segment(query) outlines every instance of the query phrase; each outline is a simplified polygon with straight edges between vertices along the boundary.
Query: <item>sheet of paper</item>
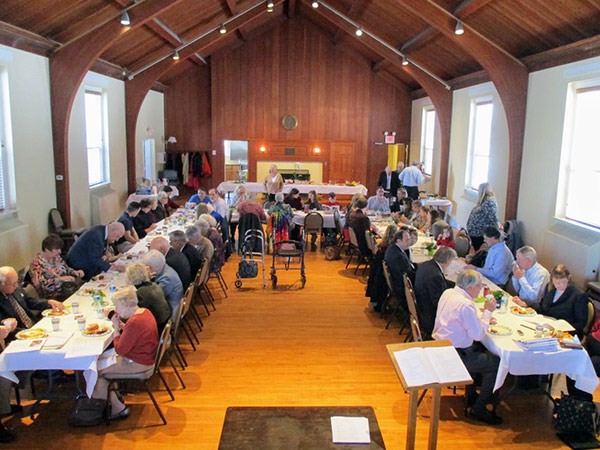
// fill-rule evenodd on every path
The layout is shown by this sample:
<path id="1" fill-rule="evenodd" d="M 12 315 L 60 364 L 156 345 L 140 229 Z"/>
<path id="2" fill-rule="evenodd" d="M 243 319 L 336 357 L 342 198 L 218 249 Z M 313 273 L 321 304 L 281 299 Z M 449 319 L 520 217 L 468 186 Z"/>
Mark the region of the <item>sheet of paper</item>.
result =
<path id="1" fill-rule="evenodd" d="M 44 337 L 43 339 L 19 340 L 15 340 L 10 343 L 5 349 L 3 353 L 7 354 L 14 353 L 18 353 L 36 351 L 40 351 L 46 340 Z"/>
<path id="2" fill-rule="evenodd" d="M 364 417 L 331 416 L 332 438 L 332 442 L 335 444 L 368 444 L 371 442 L 368 418 Z"/>
<path id="3" fill-rule="evenodd" d="M 394 356 L 406 382 L 408 387 L 420 386 L 438 382 L 438 377 L 430 363 L 422 347 L 414 347 L 404 350 L 394 352 Z"/>
<path id="4" fill-rule="evenodd" d="M 73 332 L 57 332 L 50 334 L 43 345 L 43 349 L 59 349 L 63 347 L 73 335 Z"/>
<path id="5" fill-rule="evenodd" d="M 428 347 L 424 349 L 438 377 L 440 383 L 462 382 L 471 380 L 471 377 L 459 356 L 455 348 L 451 346 L 445 346 L 443 347 Z"/>
<path id="6" fill-rule="evenodd" d="M 75 338 L 70 340 L 66 347 L 66 352 L 65 359 L 80 357 L 97 356 L 102 353 L 104 346 L 103 340 L 83 337 Z"/>

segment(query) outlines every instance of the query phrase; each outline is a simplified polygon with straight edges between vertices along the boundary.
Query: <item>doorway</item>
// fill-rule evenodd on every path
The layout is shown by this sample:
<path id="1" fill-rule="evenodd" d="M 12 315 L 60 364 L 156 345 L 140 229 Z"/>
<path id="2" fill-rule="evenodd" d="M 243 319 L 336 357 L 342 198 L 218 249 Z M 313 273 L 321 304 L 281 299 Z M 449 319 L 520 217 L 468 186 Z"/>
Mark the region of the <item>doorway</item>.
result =
<path id="1" fill-rule="evenodd" d="M 155 144 L 155 139 L 143 139 L 143 159 L 144 177 L 150 180 L 154 180 L 157 178 L 156 169 Z"/>
<path id="2" fill-rule="evenodd" d="M 237 181 L 244 182 L 248 181 L 248 141 L 234 140 L 224 140 L 225 166 L 225 181 Z"/>

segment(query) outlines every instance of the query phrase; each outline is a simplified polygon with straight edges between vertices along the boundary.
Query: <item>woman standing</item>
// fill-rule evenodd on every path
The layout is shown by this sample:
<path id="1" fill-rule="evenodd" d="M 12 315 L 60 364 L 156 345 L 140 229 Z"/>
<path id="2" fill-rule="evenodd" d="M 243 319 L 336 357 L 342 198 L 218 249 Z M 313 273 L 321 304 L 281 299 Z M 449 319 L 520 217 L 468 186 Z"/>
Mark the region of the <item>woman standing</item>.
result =
<path id="1" fill-rule="evenodd" d="M 483 233 L 486 228 L 491 226 L 498 227 L 498 207 L 496 199 L 490 184 L 488 183 L 481 183 L 478 189 L 479 195 L 476 206 L 472 210 L 468 219 L 467 226 L 467 230 L 475 251 L 479 250 L 483 242 Z"/>

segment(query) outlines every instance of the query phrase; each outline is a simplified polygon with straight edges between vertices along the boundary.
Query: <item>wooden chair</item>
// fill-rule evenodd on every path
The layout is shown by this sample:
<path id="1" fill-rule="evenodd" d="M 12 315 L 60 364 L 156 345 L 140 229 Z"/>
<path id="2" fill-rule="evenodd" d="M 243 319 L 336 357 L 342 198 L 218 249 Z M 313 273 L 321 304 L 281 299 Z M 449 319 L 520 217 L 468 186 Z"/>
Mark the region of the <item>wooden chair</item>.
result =
<path id="1" fill-rule="evenodd" d="M 419 323 L 417 307 L 416 303 L 416 299 L 413 288 L 412 283 L 406 273 L 404 273 L 403 277 L 405 296 L 407 304 L 409 310 L 412 335 L 413 341 L 418 342 L 423 341 L 422 335 L 420 330 Z"/>
<path id="2" fill-rule="evenodd" d="M 397 303 L 397 304 L 388 321 L 385 328 L 388 329 L 393 319 L 400 310 L 403 310 L 401 303 L 401 299 L 398 297 L 394 291 L 390 273 L 389 268 L 385 260 L 382 263 L 384 275 L 388 289 L 388 295 L 385 300 L 382 306 L 381 311 L 381 315 L 383 316 L 388 303 L 390 298 L 395 298 Z M 404 329 L 409 322 L 409 315 L 404 318 L 399 334 L 401 334 Z"/>
<path id="3" fill-rule="evenodd" d="M 195 293 L 195 299 L 199 298 L 201 301 L 208 315 L 210 316 L 210 311 L 207 304 L 204 299 L 202 295 L 203 290 L 206 293 L 208 300 L 212 307 L 213 311 L 216 310 L 214 303 L 212 294 L 207 284 L 208 280 L 209 274 L 210 259 L 204 259 L 197 279 L 198 283 L 195 284 L 196 288 Z"/>

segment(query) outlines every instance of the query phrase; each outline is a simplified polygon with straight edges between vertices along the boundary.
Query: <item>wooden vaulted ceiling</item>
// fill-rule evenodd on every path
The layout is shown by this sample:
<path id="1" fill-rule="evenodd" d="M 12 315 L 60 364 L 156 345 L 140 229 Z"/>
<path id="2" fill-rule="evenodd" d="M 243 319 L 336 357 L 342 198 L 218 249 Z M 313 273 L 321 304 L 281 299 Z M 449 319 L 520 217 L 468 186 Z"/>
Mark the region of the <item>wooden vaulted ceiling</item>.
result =
<path id="1" fill-rule="evenodd" d="M 548 54 L 552 57 L 554 49 L 565 49 L 563 53 L 576 43 L 587 42 L 584 50 L 577 58 L 599 54 L 600 16 L 600 0 L 433 0 L 497 46 L 516 58 L 543 66 L 544 62 L 532 55 Z M 472 55 L 411 12 L 398 0 L 326 0 L 327 4 L 385 42 L 396 48 L 443 80 L 451 80 L 481 72 L 482 68 Z M 172 52 L 176 48 L 224 22 L 234 15 L 258 3 L 267 3 L 259 0 L 182 0 L 150 22 L 125 34 L 104 51 L 101 57 L 127 74 L 135 73 Z M 149 0 L 35 0 L 3 0 L 0 6 L 0 43 L 18 46 L 18 39 L 6 37 L 6 28 L 21 29 L 40 36 L 47 41 L 46 53 L 50 53 L 77 38 L 85 39 L 86 33 L 108 20 L 116 20 L 123 9 Z M 279 0 L 273 13 L 260 15 L 233 33 L 228 33 L 160 77 L 160 81 L 168 84 L 169 79 L 196 64 L 204 65 L 211 54 L 224 48 L 238 45 L 259 35 L 261 31 L 277 22 L 300 16 L 313 22 L 329 35 L 336 45 L 347 46 L 371 61 L 374 71 L 386 71 L 413 91 L 422 87 L 411 75 L 394 64 L 372 45 L 366 45 L 364 36 L 359 38 L 343 30 L 321 8 L 315 11 L 307 0 Z M 416 4 L 424 0 L 412 0 Z"/>

